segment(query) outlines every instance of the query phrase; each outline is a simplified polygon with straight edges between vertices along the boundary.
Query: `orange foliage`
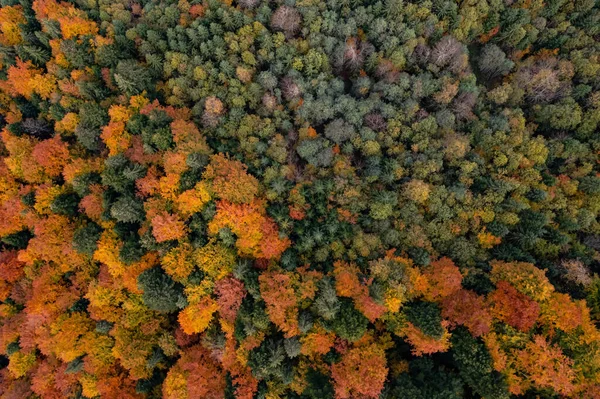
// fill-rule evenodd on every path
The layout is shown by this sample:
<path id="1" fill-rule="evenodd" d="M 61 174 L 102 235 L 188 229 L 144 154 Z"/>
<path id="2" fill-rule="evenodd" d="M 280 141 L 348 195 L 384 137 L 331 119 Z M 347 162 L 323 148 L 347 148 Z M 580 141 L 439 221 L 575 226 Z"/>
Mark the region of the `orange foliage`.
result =
<path id="1" fill-rule="evenodd" d="M 492 318 L 486 307 L 485 299 L 471 291 L 462 289 L 446 297 L 442 302 L 442 317 L 449 320 L 453 324 L 463 325 L 468 328 L 472 335 L 476 337 L 480 336 L 489 332 L 492 322 Z"/>
<path id="2" fill-rule="evenodd" d="M 85 214 L 91 219 L 95 221 L 99 221 L 101 217 L 103 210 L 103 200 L 102 196 L 103 190 L 102 186 L 98 185 L 90 185 L 90 194 L 86 195 L 80 202 L 80 207 Z"/>
<path id="3" fill-rule="evenodd" d="M 77 9 L 73 6 L 64 2 L 59 3 L 54 0 L 35 0 L 32 7 L 39 19 L 55 19 L 60 23 L 62 34 L 65 39 L 69 39 L 81 35 L 95 35 L 98 31 L 96 23 L 88 19 L 85 12 Z"/>
<path id="4" fill-rule="evenodd" d="M 26 303 L 25 311 L 32 321 L 41 322 L 53 319 L 65 311 L 80 298 L 76 292 L 71 291 L 57 280 L 54 273 L 47 267 L 40 269 L 40 275 L 33 281 L 32 285 L 31 294 Z M 39 318 L 34 318 L 30 316 L 39 316 Z"/>
<path id="5" fill-rule="evenodd" d="M 280 239 L 277 226 L 273 220 L 266 215 L 264 204 L 256 200 L 250 204 L 236 204 L 225 201 L 219 201 L 217 204 L 217 214 L 209 224 L 208 227 L 209 234 L 216 235 L 221 228 L 228 227 L 238 238 L 235 244 L 241 256 L 252 256 L 256 258 L 275 259 L 279 259 L 280 255 L 290 246 L 290 241 L 288 238 Z"/>
<path id="6" fill-rule="evenodd" d="M 319 328 L 317 331 L 309 333 L 301 337 L 300 341 L 302 345 L 301 350 L 301 354 L 308 356 L 314 356 L 323 355 L 329 352 L 334 345 L 335 341 L 335 334 L 331 332 L 326 332 L 323 328 Z"/>
<path id="7" fill-rule="evenodd" d="M 457 291 L 461 288 L 462 276 L 458 268 L 451 259 L 445 257 L 433 262 L 426 268 L 422 274 L 424 278 L 423 284 L 416 288 L 423 293 L 423 296 L 426 301 L 439 301 Z"/>
<path id="8" fill-rule="evenodd" d="M 359 346 L 349 350 L 343 354 L 340 362 L 336 363 L 331 366 L 331 376 L 334 381 L 335 395 L 336 399 L 357 398 L 378 398 L 384 386 L 388 371 L 384 349 L 376 344 L 371 344 L 363 347 Z"/>
<path id="9" fill-rule="evenodd" d="M 44 173 L 51 177 L 56 177 L 61 174 L 62 170 L 69 160 L 69 151 L 67 145 L 61 140 L 59 136 L 55 136 L 55 137 L 36 144 L 32 152 L 32 156 L 35 161 L 44 168 Z"/>
<path id="10" fill-rule="evenodd" d="M 196 304 L 189 305 L 183 310 L 179 314 L 178 320 L 184 332 L 189 335 L 202 332 L 209 326 L 213 313 L 217 311 L 219 307 L 216 301 L 209 297 L 205 297 Z"/>
<path id="11" fill-rule="evenodd" d="M 412 347 L 411 352 L 416 356 L 421 356 L 424 354 L 428 355 L 433 353 L 442 352 L 446 352 L 450 347 L 450 340 L 449 342 L 450 335 L 446 329 L 447 321 L 441 321 L 445 331 L 443 335 L 440 339 L 436 339 L 424 333 L 410 322 L 407 323 L 407 326 L 403 328 L 403 332 L 406 336 L 406 340 Z"/>
<path id="12" fill-rule="evenodd" d="M 518 368 L 528 375 L 528 379 L 537 387 L 542 389 L 547 388 L 553 389 L 558 393 L 566 396 L 571 394 L 574 390 L 575 374 L 572 368 L 573 362 L 570 358 L 566 357 L 558 346 L 550 345 L 541 335 L 535 335 L 533 342 L 528 342 L 525 349 L 518 351 L 516 358 L 516 363 Z"/>
<path id="13" fill-rule="evenodd" d="M 184 172 L 189 168 L 186 162 L 186 156 L 184 153 L 180 152 L 166 151 L 163 156 L 163 165 L 164 169 L 167 174 L 180 174 Z"/>
<path id="14" fill-rule="evenodd" d="M 23 14 L 22 6 L 18 5 L 16 6 L 4 6 L 0 8 L 0 43 L 5 46 L 12 46 L 22 43 L 22 38 L 19 24 L 25 24 L 26 20 Z"/>
<path id="15" fill-rule="evenodd" d="M 177 215 L 170 214 L 166 212 L 163 212 L 155 216 L 151 221 L 153 234 L 157 242 L 161 242 L 183 238 L 186 234 L 187 230 L 183 221 L 181 221 Z"/>
<path id="16" fill-rule="evenodd" d="M 25 219 L 24 217 L 25 207 L 19 197 L 16 196 L 2 202 L 0 206 L 0 236 L 4 236 L 21 231 L 25 226 Z"/>
<path id="17" fill-rule="evenodd" d="M 299 334 L 298 319 L 298 311 L 296 294 L 292 286 L 292 278 L 286 273 L 268 272 L 259 275 L 259 283 L 261 295 L 267 307 L 267 312 L 272 322 L 280 329 L 284 332 L 286 337 L 291 337 Z"/>
<path id="18" fill-rule="evenodd" d="M 369 294 L 369 289 L 367 284 L 361 284 L 358 276 L 359 270 L 355 265 L 346 263 L 337 260 L 334 264 L 334 274 L 336 281 L 336 291 L 339 296 L 353 298 L 355 303 L 356 308 L 360 311 L 372 322 L 381 317 L 387 310 L 386 306 L 377 303 Z"/>
<path id="19" fill-rule="evenodd" d="M 46 218 L 38 220 L 34 228 L 35 237 L 30 240 L 26 250 L 29 260 L 42 260 L 55 262 L 61 266 L 65 272 L 84 262 L 84 256 L 77 253 L 72 247 L 74 228 L 67 217 L 61 215 L 53 214 Z"/>
<path id="20" fill-rule="evenodd" d="M 532 328 L 538 318 L 540 310 L 539 304 L 523 294 L 519 292 L 511 285 L 505 281 L 500 281 L 496 284 L 497 288 L 488 298 L 491 303 L 491 312 L 493 316 L 505 322 L 513 327 L 525 332 Z"/>
<path id="21" fill-rule="evenodd" d="M 34 93 L 39 94 L 43 99 L 48 99 L 55 89 L 56 83 L 56 79 L 52 76 L 48 74 L 43 75 L 41 70 L 35 68 L 30 61 L 23 62 L 21 59 L 17 58 L 16 65 L 9 67 L 7 73 L 8 77 L 8 81 L 14 91 L 15 92 L 10 94 L 20 94 L 29 100 Z"/>
<path id="22" fill-rule="evenodd" d="M 201 134 L 193 122 L 187 122 L 181 119 L 175 119 L 171 124 L 171 131 L 175 142 L 177 146 L 177 151 L 187 155 L 193 153 L 210 154 L 211 150 L 207 144 L 205 139 Z"/>
<path id="23" fill-rule="evenodd" d="M 176 200 L 177 210 L 185 217 L 187 217 L 202 210 L 205 204 L 209 202 L 211 198 L 211 195 L 205 182 L 200 182 L 195 185 L 195 187 L 180 194 Z"/>
<path id="24" fill-rule="evenodd" d="M 164 399 L 185 399 L 189 398 L 222 399 L 225 397 L 225 376 L 222 369 L 211 357 L 208 351 L 198 344 L 184 351 L 181 357 L 173 367 L 169 371 L 163 385 L 162 392 Z"/>
<path id="25" fill-rule="evenodd" d="M 74 373 L 65 373 L 67 365 L 58 361 L 55 357 L 50 357 L 41 360 L 32 375 L 31 387 L 34 392 L 44 399 L 60 399 L 71 396 L 75 393 L 77 386 L 77 379 Z"/>
<path id="26" fill-rule="evenodd" d="M 158 169 L 156 166 L 152 165 L 148 169 L 145 176 L 136 180 L 136 187 L 137 191 L 141 196 L 146 197 L 152 195 L 156 193 L 159 187 L 159 177 L 160 177 Z"/>
<path id="27" fill-rule="evenodd" d="M 98 395 L 103 398 L 136 399 L 140 399 L 144 396 L 135 391 L 135 381 L 129 378 L 125 375 L 118 375 L 116 376 L 112 376 L 100 379 L 96 384 Z"/>
<path id="28" fill-rule="evenodd" d="M 547 302 L 542 304 L 542 310 L 539 322 L 553 329 L 557 328 L 565 332 L 571 332 L 582 324 L 583 320 L 583 310 L 585 307 L 585 302 L 581 301 L 576 302 L 572 300 L 568 294 L 556 293 L 555 291 Z"/>
<path id="29" fill-rule="evenodd" d="M 212 155 L 210 164 L 209 164 L 203 174 L 204 179 L 211 180 L 214 194 L 219 198 L 236 204 L 245 203 L 250 203 L 254 200 L 258 193 L 258 181 L 246 172 L 246 166 L 237 160 L 232 160 L 221 154 Z"/>
<path id="30" fill-rule="evenodd" d="M 6 300 L 10 294 L 13 284 L 19 280 L 24 274 L 23 268 L 24 264 L 17 259 L 17 251 L 4 251 L 0 253 L 0 301 Z"/>
<path id="31" fill-rule="evenodd" d="M 79 312 L 61 315 L 56 322 L 51 325 L 52 339 L 50 347 L 55 356 L 65 362 L 70 362 L 86 353 L 86 348 L 82 343 L 81 338 L 95 328 L 95 324 L 85 313 Z"/>
<path id="32" fill-rule="evenodd" d="M 126 150 L 131 146 L 131 135 L 125 131 L 125 122 L 117 122 L 111 121 L 107 126 L 103 127 L 102 132 L 100 136 L 103 141 L 106 145 L 109 150 L 109 155 L 113 156 Z"/>
<path id="33" fill-rule="evenodd" d="M 356 265 L 347 263 L 340 261 L 336 261 L 334 264 L 334 274 L 336 281 L 336 291 L 338 296 L 347 297 L 354 297 L 362 295 L 367 287 L 360 284 L 358 276 L 359 271 Z"/>

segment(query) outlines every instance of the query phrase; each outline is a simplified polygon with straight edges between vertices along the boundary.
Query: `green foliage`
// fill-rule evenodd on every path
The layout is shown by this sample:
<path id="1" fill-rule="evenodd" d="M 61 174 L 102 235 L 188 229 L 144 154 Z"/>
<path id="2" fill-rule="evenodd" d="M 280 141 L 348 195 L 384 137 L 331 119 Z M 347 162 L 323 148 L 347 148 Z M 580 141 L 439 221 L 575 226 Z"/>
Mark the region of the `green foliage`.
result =
<path id="1" fill-rule="evenodd" d="M 57 196 L 53 201 L 50 207 L 51 211 L 55 213 L 70 216 L 75 216 L 78 212 L 78 207 L 80 198 L 74 193 L 64 193 Z"/>
<path id="2" fill-rule="evenodd" d="M 186 306 L 187 302 L 183 293 L 183 286 L 177 283 L 164 273 L 160 267 L 154 267 L 143 272 L 138 278 L 138 288 L 143 291 L 143 297 L 144 303 L 150 309 L 165 313 L 169 313 L 177 311 Z"/>
<path id="3" fill-rule="evenodd" d="M 108 1 L 0 0 L 0 128 L 0 273 L 2 394 L 7 397 L 241 398 L 482 398 L 590 396 L 600 372 L 595 326 L 600 318 L 600 286 L 597 275 L 600 256 L 600 139 L 600 6 L 596 0 L 557 1 L 294 1 Z M 529 309 L 542 309 L 529 336 L 508 326 L 522 309 L 500 309 L 496 261 L 509 261 L 515 277 L 506 284 L 544 292 Z M 568 298 L 585 299 L 592 321 L 578 315 L 580 305 Z M 263 299 L 265 273 L 278 296 Z M 461 273 L 430 273 L 438 267 L 458 268 Z M 236 189 L 241 193 L 245 200 L 230 202 Z M 560 366 L 560 378 L 552 378 L 552 368 Z"/>
<path id="4" fill-rule="evenodd" d="M 340 302 L 340 307 L 334 319 L 330 323 L 332 330 L 340 337 L 349 341 L 355 341 L 361 338 L 366 332 L 368 324 L 368 319 L 354 307 L 352 300 L 346 298 L 342 298 L 338 301 Z"/>
<path id="5" fill-rule="evenodd" d="M 398 377 L 392 381 L 393 387 L 390 391 L 383 394 L 381 398 L 395 398 L 418 399 L 424 398 L 437 399 L 458 399 L 464 397 L 464 393 L 463 382 L 456 373 L 447 370 L 442 366 L 437 366 L 432 359 L 426 358 L 420 358 L 410 362 L 409 373 L 403 373 Z"/>
<path id="6" fill-rule="evenodd" d="M 88 223 L 78 228 L 74 233 L 73 240 L 73 246 L 78 252 L 92 256 L 97 248 L 97 243 L 103 230 L 101 227 L 94 223 Z"/>
<path id="7" fill-rule="evenodd" d="M 444 330 L 441 324 L 442 319 L 440 310 L 437 304 L 430 302 L 415 302 L 406 306 L 404 313 L 409 321 L 427 335 L 436 339 L 440 339 L 443 334 Z"/>
<path id="8" fill-rule="evenodd" d="M 507 385 L 504 377 L 492 368 L 492 361 L 491 357 L 483 343 L 473 337 L 464 330 L 457 330 L 452 337 L 453 356 L 460 374 L 465 383 L 476 393 L 482 397 L 496 399 L 509 398 L 509 394 L 507 390 Z"/>
<path id="9" fill-rule="evenodd" d="M 111 217 L 120 222 L 130 223 L 135 222 L 141 222 L 144 218 L 145 215 L 142 203 L 132 197 L 127 196 L 123 196 L 118 199 L 112 206 L 110 210 Z"/>

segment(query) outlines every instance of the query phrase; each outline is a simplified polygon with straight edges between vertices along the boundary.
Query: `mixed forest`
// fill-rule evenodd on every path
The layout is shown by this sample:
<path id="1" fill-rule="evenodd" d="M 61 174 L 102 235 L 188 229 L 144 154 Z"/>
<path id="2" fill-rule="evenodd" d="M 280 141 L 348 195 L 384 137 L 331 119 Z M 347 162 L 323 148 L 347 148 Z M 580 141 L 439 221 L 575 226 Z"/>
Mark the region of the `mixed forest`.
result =
<path id="1" fill-rule="evenodd" d="M 416 399 L 600 398 L 600 1 L 585 0 L 0 0 L 0 399 Z"/>

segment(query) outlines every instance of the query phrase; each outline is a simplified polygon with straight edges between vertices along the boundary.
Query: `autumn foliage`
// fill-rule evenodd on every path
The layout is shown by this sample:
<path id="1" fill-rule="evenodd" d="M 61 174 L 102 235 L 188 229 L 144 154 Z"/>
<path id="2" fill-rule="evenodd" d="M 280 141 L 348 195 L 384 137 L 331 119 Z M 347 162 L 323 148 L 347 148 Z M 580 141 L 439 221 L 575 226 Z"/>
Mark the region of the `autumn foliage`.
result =
<path id="1" fill-rule="evenodd" d="M 562 1 L 171 0 L 1 0 L 0 5 L 0 399 L 417 399 L 600 398 L 600 2 L 591 0 Z"/>

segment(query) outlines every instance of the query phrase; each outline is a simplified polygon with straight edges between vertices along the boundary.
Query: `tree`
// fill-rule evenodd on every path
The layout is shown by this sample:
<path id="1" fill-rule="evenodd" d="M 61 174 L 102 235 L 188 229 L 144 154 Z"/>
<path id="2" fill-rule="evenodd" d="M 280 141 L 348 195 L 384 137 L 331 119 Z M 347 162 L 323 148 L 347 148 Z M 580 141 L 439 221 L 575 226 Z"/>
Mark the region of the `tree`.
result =
<path id="1" fill-rule="evenodd" d="M 297 301 L 296 294 L 292 286 L 292 282 L 291 278 L 288 274 L 278 273 L 266 273 L 259 276 L 260 289 L 261 295 L 266 304 L 268 313 L 271 320 L 285 335 L 288 338 L 299 334 Z"/>
<path id="2" fill-rule="evenodd" d="M 22 6 L 18 5 L 13 6 L 3 6 L 0 10 L 0 30 L 2 33 L 0 37 L 0 42 L 6 46 L 13 46 L 21 43 L 23 39 L 22 40 L 20 25 L 25 24 L 26 20 L 24 15 Z"/>
<path id="3" fill-rule="evenodd" d="M 540 312 L 540 308 L 539 304 L 523 294 L 519 292 L 511 285 L 505 281 L 498 281 L 496 290 L 488 297 L 491 304 L 491 312 L 493 316 L 524 332 L 532 328 L 536 322 Z"/>
<path id="4" fill-rule="evenodd" d="M 223 371 L 215 361 L 210 357 L 210 353 L 200 345 L 196 345 L 184 351 L 181 357 L 173 367 L 169 371 L 163 385 L 162 392 L 166 399 L 174 399 L 192 397 L 200 397 L 210 399 L 220 399 L 225 398 L 225 394 L 226 380 Z"/>
<path id="5" fill-rule="evenodd" d="M 73 239 L 73 246 L 78 252 L 92 256 L 98 247 L 97 243 L 100 237 L 102 231 L 101 227 L 94 223 L 89 223 L 79 228 L 74 232 Z"/>
<path id="6" fill-rule="evenodd" d="M 335 397 L 340 399 L 349 398 L 357 396 L 368 398 L 377 398 L 383 389 L 388 371 L 386 364 L 385 352 L 379 345 L 373 343 L 362 346 L 358 346 L 353 348 L 342 354 L 341 361 L 332 365 L 331 369 L 331 373 L 334 383 Z"/>
<path id="7" fill-rule="evenodd" d="M 241 255 L 250 255 L 258 258 L 273 259 L 278 259 L 285 250 L 289 247 L 290 243 L 288 238 L 283 239 L 279 237 L 278 229 L 273 220 L 265 215 L 265 211 L 264 204 L 258 201 L 248 204 L 236 204 L 225 201 L 219 201 L 217 204 L 217 213 L 208 226 L 208 230 L 211 235 L 215 235 L 223 228 L 229 228 L 233 233 L 237 235 L 236 247 Z"/>
<path id="8" fill-rule="evenodd" d="M 181 239 L 185 236 L 187 228 L 181 219 L 176 215 L 171 214 L 164 212 L 157 215 L 151 220 L 152 230 L 154 237 L 158 243 L 166 241 Z"/>
<path id="9" fill-rule="evenodd" d="M 202 332 L 207 329 L 212 319 L 213 314 L 218 310 L 218 305 L 211 297 L 204 297 L 197 302 L 189 305 L 179 313 L 178 320 L 181 327 L 185 333 L 189 335 Z"/>
<path id="10" fill-rule="evenodd" d="M 352 342 L 359 340 L 366 332 L 368 324 L 368 319 L 355 308 L 352 301 L 346 298 L 342 298 L 340 301 L 340 308 L 330 323 L 331 327 L 339 337 Z"/>
<path id="11" fill-rule="evenodd" d="M 140 274 L 138 278 L 138 288 L 143 291 L 143 298 L 144 302 L 149 308 L 161 312 L 170 313 L 177 311 L 185 306 L 186 300 L 183 294 L 183 286 L 175 282 L 158 267 L 153 267 Z"/>
<path id="12" fill-rule="evenodd" d="M 499 76 L 507 75 L 515 64 L 510 60 L 506 58 L 506 54 L 497 46 L 494 44 L 486 44 L 482 50 L 478 61 L 478 65 L 480 70 L 489 80 Z"/>
<path id="13" fill-rule="evenodd" d="M 211 181 L 215 196 L 233 203 L 251 203 L 258 194 L 258 181 L 252 176 L 247 173 L 245 165 L 238 161 L 229 159 L 222 154 L 212 155 L 209 165 L 206 168 L 203 174 L 203 178 Z"/>
<path id="14" fill-rule="evenodd" d="M 551 388 L 558 393 L 562 395 L 570 395 L 575 388 L 573 384 L 575 375 L 572 369 L 572 360 L 565 356 L 562 352 L 559 347 L 549 344 L 543 336 L 535 335 L 533 342 L 527 343 L 526 347 L 517 354 L 516 361 L 519 368 L 527 374 L 533 384 L 540 388 Z"/>
<path id="15" fill-rule="evenodd" d="M 453 324 L 465 326 L 474 337 L 478 337 L 489 332 L 492 324 L 492 317 L 488 309 L 484 298 L 469 290 L 462 289 L 443 299 L 442 305 L 442 317 L 449 320 Z"/>
<path id="16" fill-rule="evenodd" d="M 136 199 L 132 197 L 128 196 L 121 196 L 116 202 L 111 205 L 110 212 L 111 216 L 119 222 L 131 223 L 134 222 L 142 222 L 145 216 L 143 205 Z"/>
<path id="17" fill-rule="evenodd" d="M 452 337 L 453 357 L 456 362 L 460 374 L 465 383 L 472 388 L 474 392 L 486 398 L 508 399 L 509 395 L 505 378 L 492 368 L 492 360 L 489 353 L 483 344 L 465 331 L 456 331 Z"/>
<path id="18" fill-rule="evenodd" d="M 300 30 L 302 19 L 301 14 L 294 7 L 283 5 L 276 9 L 271 18 L 271 26 L 276 30 L 283 31 L 288 37 L 292 37 Z"/>

